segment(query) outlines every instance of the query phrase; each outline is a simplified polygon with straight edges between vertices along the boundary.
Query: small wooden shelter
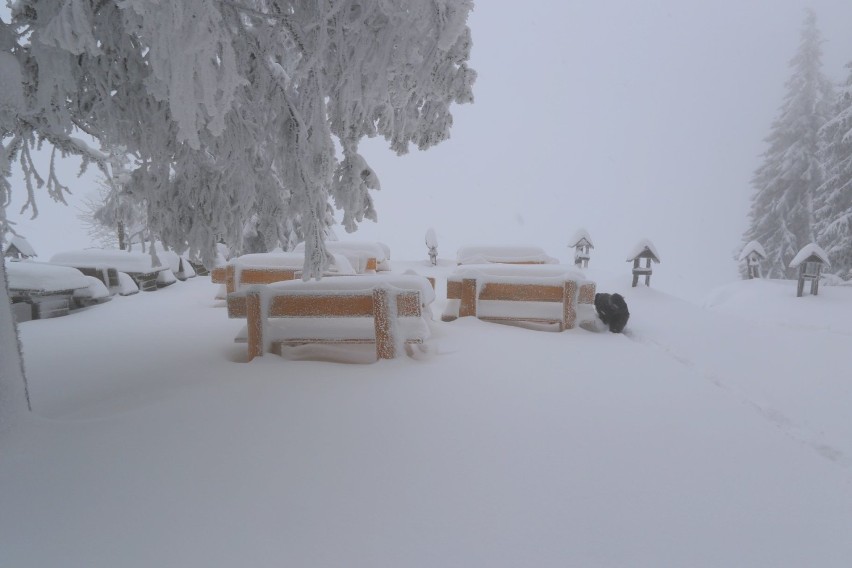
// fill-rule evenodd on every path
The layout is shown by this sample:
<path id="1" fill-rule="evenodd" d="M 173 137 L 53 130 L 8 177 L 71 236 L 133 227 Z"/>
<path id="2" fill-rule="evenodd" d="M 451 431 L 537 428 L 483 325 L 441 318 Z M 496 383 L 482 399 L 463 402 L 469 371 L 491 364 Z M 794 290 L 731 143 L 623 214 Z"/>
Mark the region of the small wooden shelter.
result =
<path id="1" fill-rule="evenodd" d="M 660 258 L 655 246 L 649 239 L 642 239 L 634 248 L 626 262 L 633 262 L 633 275 L 632 286 L 637 287 L 640 276 L 645 276 L 645 286 L 650 286 L 650 277 L 652 273 L 651 262 L 660 263 Z M 645 267 L 641 266 L 641 259 L 645 259 Z"/>
<path id="2" fill-rule="evenodd" d="M 803 296 L 805 281 L 811 281 L 810 293 L 813 295 L 818 295 L 819 280 L 821 272 L 822 266 L 831 267 L 827 253 L 815 243 L 810 243 L 800 250 L 791 262 L 789 268 L 799 268 L 799 273 L 797 287 L 797 297 Z"/>
<path id="3" fill-rule="evenodd" d="M 574 260 L 576 266 L 580 268 L 587 268 L 590 257 L 590 250 L 594 248 L 591 238 L 587 230 L 583 228 L 578 230 L 569 242 L 568 247 L 575 249 Z"/>
<path id="4" fill-rule="evenodd" d="M 4 252 L 4 256 L 11 259 L 21 260 L 22 259 L 30 259 L 36 257 L 37 255 L 35 251 L 28 241 L 24 237 L 17 235 L 11 236 L 11 238 Z"/>
<path id="5" fill-rule="evenodd" d="M 746 266 L 748 279 L 761 278 L 761 273 L 760 264 L 766 257 L 765 251 L 761 244 L 757 241 L 753 240 L 744 247 L 740 255 L 739 260 L 745 262 Z"/>

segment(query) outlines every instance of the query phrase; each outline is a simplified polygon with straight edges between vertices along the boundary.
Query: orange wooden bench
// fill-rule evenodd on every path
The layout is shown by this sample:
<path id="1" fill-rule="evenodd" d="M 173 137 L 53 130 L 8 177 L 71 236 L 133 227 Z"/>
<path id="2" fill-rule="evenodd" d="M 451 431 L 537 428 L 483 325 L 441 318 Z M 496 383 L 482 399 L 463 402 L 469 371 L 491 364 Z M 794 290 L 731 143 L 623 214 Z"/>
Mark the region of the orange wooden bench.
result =
<path id="1" fill-rule="evenodd" d="M 429 335 L 429 328 L 423 316 L 420 291 L 378 286 L 371 290 L 345 291 L 318 290 L 313 292 L 298 289 L 286 290 L 258 286 L 228 295 L 228 314 L 230 318 L 247 318 L 248 359 L 263 355 L 267 351 L 280 354 L 281 347 L 317 343 L 352 344 L 376 344 L 377 359 L 389 359 L 397 356 L 398 346 L 404 344 L 421 344 Z M 269 325 L 272 318 L 288 320 L 279 326 Z"/>
<path id="2" fill-rule="evenodd" d="M 458 312 L 454 312 L 454 304 L 448 303 L 448 309 L 442 317 L 442 321 L 452 321 L 460 317 L 472 316 L 487 321 L 515 323 L 554 324 L 561 331 L 573 328 L 591 318 L 594 309 L 595 283 L 566 280 L 558 284 L 511 282 L 478 282 L 476 278 L 463 278 L 455 280 L 451 277 L 447 284 L 447 300 L 457 300 Z M 502 302 L 496 308 L 486 302 Z M 551 304 L 561 304 L 560 310 Z"/>
<path id="3" fill-rule="evenodd" d="M 242 286 L 257 284 L 268 284 L 281 281 L 286 281 L 295 279 L 297 274 L 301 272 L 293 269 L 284 268 L 262 267 L 242 267 L 238 270 L 232 263 L 224 267 L 218 267 L 211 271 L 211 279 L 212 283 L 226 284 L 226 289 L 229 294 L 235 292 Z"/>

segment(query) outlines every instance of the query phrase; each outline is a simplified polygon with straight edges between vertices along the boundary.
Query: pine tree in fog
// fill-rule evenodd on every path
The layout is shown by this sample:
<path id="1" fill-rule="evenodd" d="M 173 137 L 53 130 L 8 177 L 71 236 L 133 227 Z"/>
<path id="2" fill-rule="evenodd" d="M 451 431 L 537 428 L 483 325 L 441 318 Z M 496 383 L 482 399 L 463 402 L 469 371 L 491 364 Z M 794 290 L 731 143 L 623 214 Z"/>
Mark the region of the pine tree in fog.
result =
<path id="1" fill-rule="evenodd" d="M 766 249 L 765 275 L 770 278 L 793 277 L 787 265 L 802 247 L 816 239 L 814 209 L 817 192 L 823 181 L 819 156 L 819 130 L 828 121 L 833 97 L 831 83 L 823 76 L 821 68 L 821 40 L 814 13 L 808 10 L 802 30 L 798 51 L 790 62 L 792 74 L 786 84 L 786 95 L 766 141 L 769 146 L 763 157 L 763 163 L 756 171 L 752 181 L 754 189 L 750 213 L 750 225 L 743 238 L 744 244 L 756 239 Z"/>
<path id="2" fill-rule="evenodd" d="M 816 212 L 817 222 L 816 226 L 818 243 L 827 251 L 832 265 L 831 271 L 845 278 L 852 277 L 852 63 L 848 63 L 849 76 L 837 95 L 833 116 L 826 124 L 821 131 L 824 141 L 823 151 L 825 174 L 825 181 L 819 191 Z"/>

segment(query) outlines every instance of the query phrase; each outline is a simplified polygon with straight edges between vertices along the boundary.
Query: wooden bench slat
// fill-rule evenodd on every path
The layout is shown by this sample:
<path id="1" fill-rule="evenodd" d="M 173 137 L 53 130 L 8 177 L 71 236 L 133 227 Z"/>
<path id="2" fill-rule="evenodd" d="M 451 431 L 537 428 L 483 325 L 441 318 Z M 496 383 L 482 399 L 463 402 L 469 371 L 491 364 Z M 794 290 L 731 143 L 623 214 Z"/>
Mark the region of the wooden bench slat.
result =
<path id="1" fill-rule="evenodd" d="M 563 302 L 564 287 L 559 285 L 518 284 L 504 283 L 486 283 L 482 287 L 479 297 L 480 300 L 502 300 L 525 301 Z"/>
<path id="2" fill-rule="evenodd" d="M 281 281 L 287 281 L 295 279 L 296 270 L 290 269 L 260 268 L 243 268 L 239 274 L 239 281 L 237 287 L 245 285 L 260 284 L 268 284 Z"/>

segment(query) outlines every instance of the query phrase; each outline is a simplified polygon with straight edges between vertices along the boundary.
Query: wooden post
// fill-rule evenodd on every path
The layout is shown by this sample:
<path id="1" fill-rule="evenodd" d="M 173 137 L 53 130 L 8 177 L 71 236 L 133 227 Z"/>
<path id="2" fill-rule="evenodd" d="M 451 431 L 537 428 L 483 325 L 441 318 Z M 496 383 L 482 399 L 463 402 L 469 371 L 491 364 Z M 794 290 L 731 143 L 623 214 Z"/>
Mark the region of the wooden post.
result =
<path id="1" fill-rule="evenodd" d="M 821 265 L 818 265 L 816 271 L 816 275 L 813 281 L 812 280 L 811 291 L 812 295 L 818 295 L 819 282 L 821 271 Z"/>
<path id="2" fill-rule="evenodd" d="M 459 312 L 459 317 L 471 316 L 476 317 L 477 315 L 477 284 L 475 279 L 463 279 Z"/>
<path id="3" fill-rule="evenodd" d="M 365 272 L 376 272 L 377 270 L 377 259 L 373 257 L 371 257 L 367 259 L 365 268 Z"/>
<path id="4" fill-rule="evenodd" d="M 235 265 L 229 264 L 226 268 L 226 272 L 225 281 L 227 293 L 232 293 L 236 291 Z"/>
<path id="5" fill-rule="evenodd" d="M 373 308 L 376 342 L 377 357 L 380 359 L 393 359 L 396 355 L 396 344 L 391 324 L 391 319 L 389 295 L 389 291 L 384 288 L 375 288 L 373 291 Z"/>
<path id="6" fill-rule="evenodd" d="M 576 281 L 571 280 L 564 282 L 563 295 L 563 316 L 562 329 L 573 329 L 576 324 L 577 313 L 575 304 L 578 290 Z"/>
<path id="7" fill-rule="evenodd" d="M 246 297 L 247 336 L 248 348 L 248 360 L 251 361 L 254 357 L 263 355 L 265 350 L 265 339 L 263 335 L 264 321 L 264 316 L 261 304 L 261 296 L 260 292 L 250 292 Z"/>
<path id="8" fill-rule="evenodd" d="M 645 276 L 645 283 L 646 287 L 649 287 L 650 283 L 651 260 L 652 259 L 648 258 L 646 260 L 646 268 L 648 269 L 648 273 Z"/>
<path id="9" fill-rule="evenodd" d="M 637 273 L 637 269 L 638 269 L 640 264 L 640 260 L 636 257 L 634 260 L 633 270 L 633 274 L 632 287 L 637 287 L 639 277 Z"/>

